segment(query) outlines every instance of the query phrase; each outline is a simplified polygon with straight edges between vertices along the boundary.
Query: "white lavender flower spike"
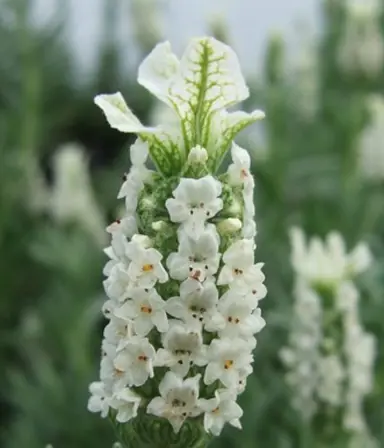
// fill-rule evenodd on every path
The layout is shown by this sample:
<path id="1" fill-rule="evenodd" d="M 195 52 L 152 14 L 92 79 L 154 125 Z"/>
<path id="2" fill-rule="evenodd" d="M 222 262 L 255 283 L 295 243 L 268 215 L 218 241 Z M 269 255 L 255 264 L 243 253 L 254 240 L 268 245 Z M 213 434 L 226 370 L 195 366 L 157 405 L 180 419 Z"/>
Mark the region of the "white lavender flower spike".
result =
<path id="1" fill-rule="evenodd" d="M 358 439 L 361 447 L 370 445 L 371 438 L 365 419 L 363 407 L 364 399 L 373 389 L 373 367 L 375 356 L 375 338 L 361 327 L 359 312 L 359 292 L 353 282 L 356 276 L 368 268 L 372 259 L 369 248 L 361 242 L 348 254 L 343 238 L 339 233 L 331 232 L 323 243 L 319 238 L 313 238 L 307 245 L 303 231 L 296 228 L 291 231 L 292 249 L 292 262 L 296 277 L 295 299 L 293 321 L 288 344 L 281 352 L 281 358 L 287 369 L 286 379 L 294 397 L 292 404 L 304 418 L 314 425 L 316 436 L 326 446 L 336 446 L 342 438 L 344 446 L 352 447 Z"/>
<path id="2" fill-rule="evenodd" d="M 258 303 L 266 294 L 262 264 L 254 260 L 256 227 L 253 200 L 254 181 L 250 171 L 250 155 L 232 141 L 242 128 L 265 116 L 262 112 L 229 112 L 225 109 L 247 98 L 248 92 L 236 55 L 229 47 L 212 38 L 194 38 L 180 60 L 174 55 L 168 42 L 157 45 L 140 66 L 138 82 L 176 113 L 180 125 L 147 127 L 130 110 L 120 93 L 96 96 L 95 102 L 103 111 L 110 125 L 121 132 L 137 134 L 138 138 L 131 148 L 131 169 L 125 177 L 117 197 L 126 201 L 125 216 L 108 227 L 112 242 L 105 252 L 109 258 L 103 272 L 107 277 L 103 284 L 108 298 L 102 310 L 109 322 L 105 329 L 99 382 L 92 383 L 89 410 L 111 418 L 118 432 L 122 446 L 195 448 L 205 446 L 213 436 L 218 436 L 226 422 L 241 429 L 240 419 L 243 412 L 235 400 L 244 390 L 247 376 L 252 373 L 253 350 L 257 344 L 254 336 L 265 326 Z M 217 172 L 225 155 L 231 149 L 232 161 L 227 172 L 218 176 Z M 151 159 L 157 169 L 153 172 L 146 167 L 147 158 Z"/>

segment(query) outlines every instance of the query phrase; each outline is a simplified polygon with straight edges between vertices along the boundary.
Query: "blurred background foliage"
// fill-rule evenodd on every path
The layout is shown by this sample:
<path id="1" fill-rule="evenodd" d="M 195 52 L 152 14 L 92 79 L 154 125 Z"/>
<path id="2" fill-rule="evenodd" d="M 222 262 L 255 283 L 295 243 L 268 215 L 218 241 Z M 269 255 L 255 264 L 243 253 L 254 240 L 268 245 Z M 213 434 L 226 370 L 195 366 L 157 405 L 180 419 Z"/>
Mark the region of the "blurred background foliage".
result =
<path id="1" fill-rule="evenodd" d="M 114 440 L 110 425 L 86 410 L 89 382 L 97 377 L 101 333 L 104 323 L 99 310 L 103 299 L 102 274 L 105 224 L 120 215 L 116 196 L 123 172 L 127 170 L 129 137 L 111 130 L 91 100 L 97 93 L 121 90 L 135 113 L 145 122 L 167 119 L 162 111 L 136 83 L 135 58 L 124 50 L 124 62 L 114 32 L 117 14 L 112 2 L 105 1 L 104 34 L 92 75 L 82 78 L 65 37 L 68 18 L 67 2 L 59 1 L 51 20 L 40 26 L 33 19 L 34 0 L 0 0 L 0 400 L 0 444 L 6 448 L 41 448 L 50 443 L 56 448 L 110 448 Z M 264 75 L 249 77 L 251 95 L 244 108 L 261 107 L 268 116 L 262 125 L 241 136 L 238 142 L 251 151 L 257 187 L 258 259 L 265 262 L 269 295 L 263 305 L 268 326 L 259 337 L 254 373 L 240 402 L 244 409 L 243 432 L 227 428 L 220 439 L 212 443 L 214 448 L 310 448 L 313 444 L 309 430 L 290 406 L 290 393 L 284 381 L 283 368 L 277 353 L 286 341 L 291 318 L 293 277 L 287 231 L 291 225 L 301 225 L 309 235 L 324 235 L 335 228 L 343 234 L 350 248 L 361 239 L 368 242 L 375 256 L 375 266 L 361 280 L 363 325 L 378 338 L 375 390 L 366 402 L 366 415 L 374 437 L 384 446 L 384 229 L 383 225 L 384 203 L 384 15 L 381 9 L 368 5 L 356 7 L 343 0 L 322 0 L 322 32 L 317 40 L 303 39 L 300 57 L 293 58 L 287 51 L 283 36 L 272 34 L 265 50 Z M 135 51 L 141 59 L 162 37 L 160 29 L 146 25 L 149 2 L 132 1 L 131 13 L 135 24 Z M 230 34 L 219 15 L 209 22 L 210 33 L 230 44 Z"/>

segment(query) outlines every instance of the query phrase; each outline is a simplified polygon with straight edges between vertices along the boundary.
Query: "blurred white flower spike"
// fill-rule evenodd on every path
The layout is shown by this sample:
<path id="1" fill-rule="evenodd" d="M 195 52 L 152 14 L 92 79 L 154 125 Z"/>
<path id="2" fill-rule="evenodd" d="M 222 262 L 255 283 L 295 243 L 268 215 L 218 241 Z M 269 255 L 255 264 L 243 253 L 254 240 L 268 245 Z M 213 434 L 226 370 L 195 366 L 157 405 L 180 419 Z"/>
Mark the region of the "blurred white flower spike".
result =
<path id="1" fill-rule="evenodd" d="M 348 254 L 342 235 L 336 232 L 330 232 L 324 242 L 319 238 L 312 238 L 307 245 L 303 230 L 296 228 L 291 230 L 292 252 L 292 263 L 296 276 L 295 299 L 292 324 L 288 344 L 281 352 L 281 358 L 287 369 L 286 379 L 294 397 L 292 404 L 302 415 L 305 420 L 323 422 L 323 426 L 317 430 L 325 432 L 327 428 L 334 428 L 328 436 L 336 438 L 343 434 L 355 441 L 358 437 L 362 446 L 370 446 L 368 442 L 371 438 L 365 419 L 363 407 L 365 397 L 372 391 L 376 341 L 372 335 L 364 331 L 360 322 L 359 309 L 359 292 L 353 282 L 356 276 L 369 268 L 373 258 L 367 245 L 360 243 Z"/>
<path id="2" fill-rule="evenodd" d="M 358 143 L 358 166 L 361 176 L 366 182 L 373 183 L 384 183 L 384 151 L 382 143 L 384 134 L 384 96 L 380 94 L 369 95 L 366 101 L 368 110 L 371 118 L 369 123 L 359 136 Z"/>
<path id="3" fill-rule="evenodd" d="M 292 252 L 292 264 L 294 269 L 298 275 L 306 280 L 311 285 L 337 286 L 343 281 L 353 277 L 363 272 L 369 268 L 372 262 L 372 257 L 369 249 L 367 245 L 363 243 L 358 244 L 350 253 L 347 253 L 345 243 L 341 234 L 337 232 L 332 232 L 327 235 L 325 242 L 322 241 L 317 237 L 312 238 L 307 244 L 305 240 L 305 236 L 301 229 L 294 228 L 291 230 Z"/>
<path id="4" fill-rule="evenodd" d="M 140 66 L 138 82 L 173 110 L 178 119 L 178 127 L 159 124 L 155 127 L 145 127 L 128 107 L 120 93 L 96 96 L 95 102 L 103 110 L 110 125 L 121 132 L 138 134 L 138 138 L 131 148 L 131 167 L 118 194 L 126 203 L 124 216 L 106 229 L 111 234 L 111 244 L 105 251 L 109 258 L 103 272 L 107 277 L 104 284 L 108 298 L 102 310 L 109 322 L 105 329 L 99 382 L 91 383 L 88 410 L 112 418 L 124 446 L 163 446 L 168 443 L 175 447 L 203 446 L 220 433 L 226 422 L 240 429 L 242 410 L 236 402 L 237 395 L 244 391 L 247 376 L 252 373 L 253 350 L 256 346 L 255 336 L 265 325 L 258 302 L 266 296 L 262 264 L 254 260 L 256 227 L 253 200 L 254 182 L 249 154 L 232 141 L 241 129 L 264 116 L 262 112 L 227 112 L 226 108 L 246 99 L 249 94 L 233 49 L 212 38 L 193 39 L 180 61 L 172 52 L 168 42 L 157 45 Z M 232 163 L 226 173 L 216 174 L 222 159 L 232 147 Z M 157 170 L 151 171 L 146 167 L 147 158 L 153 161 Z"/>
<path id="5" fill-rule="evenodd" d="M 53 165 L 54 175 L 54 182 L 50 190 L 49 206 L 49 210 L 57 222 L 62 223 L 73 223 L 77 224 L 85 230 L 102 246 L 106 241 L 104 230 L 105 222 L 98 204 L 97 204 L 92 187 L 89 170 L 88 162 L 84 148 L 74 143 L 69 143 L 60 147 L 54 155 Z"/>
<path id="6" fill-rule="evenodd" d="M 337 61 L 339 66 L 346 76 L 363 76 L 369 79 L 375 79 L 380 76 L 383 68 L 384 60 L 384 42 L 381 30 L 380 18 L 382 13 L 380 1 L 374 0 L 358 1 L 346 1 L 346 18 L 337 53 Z"/>

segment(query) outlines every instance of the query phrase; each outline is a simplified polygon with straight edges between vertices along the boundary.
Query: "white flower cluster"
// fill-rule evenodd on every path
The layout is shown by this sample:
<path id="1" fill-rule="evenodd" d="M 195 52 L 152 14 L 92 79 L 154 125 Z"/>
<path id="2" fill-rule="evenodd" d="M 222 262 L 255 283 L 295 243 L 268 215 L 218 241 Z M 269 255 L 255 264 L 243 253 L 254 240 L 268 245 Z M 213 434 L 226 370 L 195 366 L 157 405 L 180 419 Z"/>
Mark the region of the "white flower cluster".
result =
<path id="1" fill-rule="evenodd" d="M 309 36 L 300 37 L 301 42 L 306 41 L 308 42 L 293 60 L 292 62 L 291 75 L 299 84 L 300 94 L 297 94 L 295 103 L 298 110 L 305 118 L 310 119 L 314 117 L 319 108 L 319 94 L 320 90 L 319 73 L 319 63 L 317 58 L 318 50 L 313 37 L 309 35 Z"/>
<path id="2" fill-rule="evenodd" d="M 377 94 L 368 97 L 367 104 L 371 117 L 370 123 L 368 125 L 362 132 L 358 142 L 359 168 L 362 176 L 366 181 L 380 182 L 384 182 L 384 152 L 382 143 L 384 132 L 384 96 Z"/>
<path id="3" fill-rule="evenodd" d="M 351 1 L 348 2 L 345 31 L 340 43 L 338 50 L 338 62 L 340 67 L 346 74 L 361 75 L 370 78 L 376 77 L 380 74 L 383 67 L 384 59 L 384 43 L 380 28 L 380 19 L 381 10 L 380 3 L 376 0 L 367 0 L 358 3 Z"/>
<path id="4" fill-rule="evenodd" d="M 346 394 L 346 400 L 344 420 L 344 427 L 354 433 L 364 433 L 366 430 L 363 408 L 363 401 L 365 396 L 373 390 L 373 372 L 376 350 L 376 342 L 374 336 L 364 331 L 361 325 L 358 312 L 359 293 L 355 286 L 352 282 L 345 282 L 338 288 L 336 299 L 337 305 L 343 315 L 344 337 L 343 352 L 346 360 L 345 377 L 348 386 Z"/>
<path id="5" fill-rule="evenodd" d="M 105 232 L 105 221 L 96 200 L 92 187 L 89 171 L 88 162 L 84 148 L 74 143 L 70 143 L 60 147 L 54 155 L 53 162 L 54 182 L 51 188 L 47 187 L 48 205 L 49 211 L 56 220 L 61 223 L 75 223 L 81 226 L 92 235 L 101 247 L 106 243 Z"/>
<path id="6" fill-rule="evenodd" d="M 375 342 L 373 336 L 364 331 L 359 321 L 359 294 L 353 282 L 355 276 L 369 267 L 371 259 L 368 247 L 361 243 L 351 253 L 347 253 L 344 242 L 340 234 L 334 232 L 329 234 L 324 244 L 319 238 L 314 238 L 306 245 L 303 232 L 296 228 L 291 231 L 292 246 L 292 261 L 296 276 L 294 318 L 288 346 L 282 350 L 281 357 L 287 368 L 287 382 L 294 391 L 293 404 L 305 418 L 311 419 L 320 408 L 320 404 L 329 408 L 342 410 L 343 419 L 343 429 L 350 434 L 368 434 L 363 413 L 363 400 L 373 387 L 372 373 L 375 355 Z"/>
<path id="7" fill-rule="evenodd" d="M 266 294 L 262 264 L 254 264 L 254 238 L 237 240 L 221 255 L 219 251 L 220 237 L 215 225 L 210 222 L 223 207 L 221 183 L 210 174 L 198 179 L 182 178 L 165 205 L 171 222 L 178 223 L 178 250 L 168 256 L 164 267 L 161 253 L 152 247 L 149 238 L 135 233 L 135 218 L 131 208 L 144 184 L 151 181 L 151 173 L 134 156 L 139 147 L 144 154 L 145 143 L 138 141 L 131 147 L 132 167 L 119 193 L 127 202 L 127 216 L 107 228 L 112 236 L 111 246 L 105 249 L 110 258 L 104 270 L 107 277 L 104 283 L 109 300 L 104 304 L 104 314 L 110 320 L 104 331 L 103 352 L 100 374 L 101 382 L 92 383 L 89 409 L 106 416 L 110 407 L 117 411 L 116 421 L 125 422 L 136 416 L 140 405 L 147 405 L 147 412 L 169 419 L 175 431 L 179 430 L 185 419 L 204 413 L 204 424 L 206 430 L 218 435 L 226 421 L 240 428 L 241 409 L 236 402 L 236 396 L 244 390 L 246 377 L 252 372 L 252 351 L 256 345 L 255 335 L 266 325 L 257 304 Z M 229 168 L 228 175 L 235 185 L 243 185 L 244 199 L 251 202 L 253 181 L 244 149 L 233 145 L 233 163 Z M 138 388 L 156 375 L 156 368 L 165 368 L 166 372 L 159 384 L 159 396 L 155 397 L 147 404 L 143 402 Z M 169 278 L 179 281 L 179 296 L 162 299 L 155 285 L 167 282 Z M 201 383 L 208 387 L 216 381 L 220 384 L 210 399 L 199 398 Z M 251 220 L 252 208 L 249 202 L 244 208 L 244 222 Z M 151 333 L 153 329 L 160 335 L 160 343 L 157 348 Z"/>
<path id="8" fill-rule="evenodd" d="M 129 12 L 131 16 L 130 28 L 132 29 L 136 42 L 140 47 L 143 52 L 149 51 L 156 42 L 164 36 L 164 25 L 163 10 L 167 5 L 167 0 L 162 1 L 158 0 L 131 0 L 128 3 L 130 10 Z"/>
<path id="9" fill-rule="evenodd" d="M 182 124 L 184 145 L 180 151 L 180 139 L 164 133 L 163 128 L 146 128 L 141 125 L 118 95 L 101 95 L 95 101 L 103 110 L 112 126 L 124 132 L 136 132 L 140 136 L 131 149 L 131 170 L 124 178 L 118 197 L 126 199 L 125 216 L 108 227 L 112 243 L 105 251 L 110 259 L 104 269 L 107 300 L 102 309 L 109 322 L 105 328 L 99 381 L 91 384 L 88 408 L 104 417 L 111 412 L 119 423 L 125 423 L 142 413 L 168 419 L 175 433 L 179 432 L 186 419 L 199 418 L 208 434 L 219 435 L 226 422 L 240 428 L 242 410 L 236 402 L 237 395 L 244 391 L 247 376 L 252 372 L 253 350 L 257 344 L 254 336 L 265 326 L 258 304 L 266 295 L 262 263 L 254 264 L 256 226 L 253 199 L 254 180 L 250 172 L 251 161 L 247 151 L 232 143 L 232 163 L 225 174 L 219 178 L 214 176 L 215 168 L 221 160 L 229 137 L 237 130 L 261 117 L 259 112 L 250 115 L 239 112 L 229 114 L 223 107 L 241 100 L 247 91 L 232 52 L 225 46 L 210 38 L 194 41 L 180 63 L 170 50 L 168 43 L 157 46 L 138 69 L 140 82 L 169 105 L 175 107 Z M 204 113 L 217 120 L 221 134 L 214 144 L 206 122 L 190 123 Z M 198 65 L 211 80 L 203 83 L 200 89 L 206 97 L 206 103 L 199 104 L 201 93 L 196 97 Z M 149 153 L 158 168 L 157 172 L 148 170 L 145 165 Z M 205 145 L 188 143 L 198 139 L 203 143 L 203 134 L 210 135 Z M 205 50 L 213 62 L 206 63 Z M 208 108 L 196 113 L 195 107 Z M 196 59 L 201 52 L 205 58 Z M 167 155 L 170 147 L 173 157 Z M 224 80 L 221 87 L 220 72 Z"/>
<path id="10" fill-rule="evenodd" d="M 317 362 L 319 358 L 319 345 L 322 338 L 321 319 L 321 306 L 320 299 L 316 293 L 303 282 L 301 281 L 297 283 L 295 290 L 295 300 L 293 312 L 294 316 L 291 330 L 289 336 L 289 346 L 281 349 L 281 357 L 287 368 L 286 380 L 293 392 L 292 398 L 294 407 L 302 414 L 304 418 L 310 418 L 314 413 L 316 409 L 315 392 L 318 382 Z"/>
<path id="11" fill-rule="evenodd" d="M 346 252 L 345 244 L 340 234 L 336 232 L 331 232 L 327 237 L 325 243 L 318 237 L 312 238 L 307 246 L 303 232 L 297 228 L 291 229 L 292 251 L 291 261 L 296 274 L 310 285 L 321 285 L 333 287 L 338 285 L 346 279 L 353 277 L 363 272 L 370 266 L 372 259 L 369 248 L 363 243 L 358 244 L 350 253 Z"/>

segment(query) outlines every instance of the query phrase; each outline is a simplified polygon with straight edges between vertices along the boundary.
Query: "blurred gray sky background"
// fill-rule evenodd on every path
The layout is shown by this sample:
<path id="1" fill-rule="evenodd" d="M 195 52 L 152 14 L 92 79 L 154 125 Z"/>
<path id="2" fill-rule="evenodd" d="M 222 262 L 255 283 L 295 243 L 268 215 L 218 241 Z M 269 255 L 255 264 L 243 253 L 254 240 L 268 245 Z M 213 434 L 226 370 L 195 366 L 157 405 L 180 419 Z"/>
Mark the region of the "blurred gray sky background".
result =
<path id="1" fill-rule="evenodd" d="M 319 5 L 322 0 L 162 0 L 165 5 L 163 16 L 164 22 L 165 38 L 170 40 L 176 52 L 180 53 L 190 37 L 206 33 L 206 21 L 213 14 L 221 14 L 227 21 L 230 28 L 230 33 L 234 47 L 239 56 L 241 64 L 246 71 L 256 72 L 260 69 L 261 57 L 265 44 L 266 39 L 271 32 L 280 31 L 286 36 L 289 46 L 294 49 L 306 40 L 308 36 L 315 33 L 319 23 L 318 12 Z M 104 0 L 70 0 L 71 6 L 71 28 L 69 37 L 77 54 L 85 69 L 89 67 L 95 52 L 100 33 L 101 20 Z M 116 7 L 122 10 L 121 36 L 122 42 L 128 41 L 129 31 L 126 20 L 129 0 L 108 0 L 116 3 Z M 39 19 L 46 17 L 54 7 L 55 0 L 39 0 Z"/>

